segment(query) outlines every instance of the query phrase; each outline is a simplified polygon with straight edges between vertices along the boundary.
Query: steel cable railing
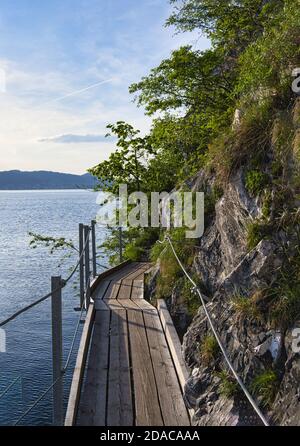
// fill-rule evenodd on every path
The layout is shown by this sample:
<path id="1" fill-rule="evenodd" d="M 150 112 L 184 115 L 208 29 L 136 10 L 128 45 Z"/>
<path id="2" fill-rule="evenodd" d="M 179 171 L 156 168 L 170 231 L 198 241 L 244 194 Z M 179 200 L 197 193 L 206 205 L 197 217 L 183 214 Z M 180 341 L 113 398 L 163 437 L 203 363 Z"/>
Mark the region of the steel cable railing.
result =
<path id="1" fill-rule="evenodd" d="M 44 391 L 26 411 L 20 416 L 14 424 L 14 426 L 16 426 L 35 408 L 48 394 L 64 376 L 69 366 L 71 361 L 72 355 L 74 349 L 77 336 L 81 322 L 83 313 L 85 308 L 85 302 L 84 302 L 81 308 L 80 315 L 78 319 L 70 347 L 65 364 L 61 371 L 61 375 Z"/>
<path id="2" fill-rule="evenodd" d="M 6 319 L 0 322 L 0 328 L 4 326 L 15 319 L 22 314 L 33 308 L 46 300 L 51 297 L 52 297 L 52 295 L 66 287 L 66 286 L 70 281 L 73 277 L 76 272 L 85 253 L 85 251 L 86 247 L 89 242 L 89 237 L 87 237 L 82 251 L 79 257 L 79 259 L 76 265 L 73 269 L 71 273 L 67 278 L 68 279 L 62 280 L 62 281 L 61 285 L 44 296 L 35 301 L 19 310 L 12 315 Z M 89 228 L 89 231 L 91 231 L 91 228 Z"/>
<path id="3" fill-rule="evenodd" d="M 16 426 L 40 403 L 59 382 L 62 379 L 69 367 L 71 362 L 72 356 L 76 343 L 76 341 L 82 319 L 83 313 L 89 300 L 91 283 L 90 270 L 86 266 L 85 273 L 87 276 L 87 281 L 85 285 L 84 298 L 81 304 L 80 313 L 72 339 L 65 363 L 59 374 L 56 378 L 17 420 L 14 424 Z M 80 247 L 81 251 L 77 250 L 80 255 L 78 261 L 72 271 L 66 279 L 61 281 L 61 285 L 56 287 L 49 293 L 17 311 L 12 315 L 6 319 L 0 322 L 0 327 L 4 326 L 15 319 L 22 314 L 33 308 L 51 297 L 55 296 L 55 293 L 60 292 L 69 283 L 80 266 L 82 268 L 82 262 L 89 264 L 90 263 L 89 250 L 87 252 L 87 247 L 90 241 L 90 233 L 93 229 L 93 221 L 92 223 L 92 227 L 80 225 L 82 229 L 86 228 L 82 245 Z M 95 246 L 96 240 L 94 235 L 94 240 L 92 240 L 92 245 L 94 250 L 93 254 L 93 262 L 101 268 L 107 269 L 107 267 L 101 264 L 96 261 L 96 255 Z M 9 390 L 13 387 L 20 378 L 19 376 L 18 378 L 8 385 L 6 389 L 0 394 L 0 398 L 7 394 Z M 94 278 L 96 273 L 96 267 L 93 270 Z"/>
<path id="4" fill-rule="evenodd" d="M 237 373 L 228 356 L 224 346 L 217 332 L 211 317 L 208 310 L 203 296 L 199 288 L 195 282 L 190 276 L 183 265 L 176 252 L 172 242 L 169 236 L 166 236 L 165 239 L 169 244 L 176 259 L 179 265 L 188 279 L 193 285 L 193 291 L 197 292 L 199 296 L 202 305 L 207 319 L 214 335 L 223 354 L 225 360 L 228 366 L 239 385 L 246 397 L 257 414 L 265 426 L 269 426 L 269 424 L 265 417 L 252 397 L 246 387 L 244 383 Z M 158 243 L 163 243 L 162 241 Z"/>
<path id="5" fill-rule="evenodd" d="M 22 380 L 22 378 L 23 377 L 19 376 L 14 380 L 12 381 L 0 395 L 0 400 L 8 393 L 10 389 L 14 387 L 14 386 L 17 382 Z"/>

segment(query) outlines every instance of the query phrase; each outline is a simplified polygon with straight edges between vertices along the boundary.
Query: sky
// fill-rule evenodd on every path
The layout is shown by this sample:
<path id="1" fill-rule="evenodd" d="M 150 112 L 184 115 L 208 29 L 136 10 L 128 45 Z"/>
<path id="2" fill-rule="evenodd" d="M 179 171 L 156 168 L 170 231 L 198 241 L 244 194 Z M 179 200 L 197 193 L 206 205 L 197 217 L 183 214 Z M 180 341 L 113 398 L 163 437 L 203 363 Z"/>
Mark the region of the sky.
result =
<path id="1" fill-rule="evenodd" d="M 171 13 L 169 0 L 1 0 L 0 24 L 0 170 L 49 170 L 82 174 L 89 168 L 108 158 L 115 146 L 113 141 L 103 137 L 107 132 L 106 125 L 121 120 L 129 122 L 144 133 L 150 128 L 150 118 L 132 102 L 133 98 L 128 92 L 129 85 L 146 75 L 175 49 L 188 43 L 199 49 L 209 48 L 209 41 L 195 33 L 176 34 L 174 29 L 165 27 L 164 23 Z"/>

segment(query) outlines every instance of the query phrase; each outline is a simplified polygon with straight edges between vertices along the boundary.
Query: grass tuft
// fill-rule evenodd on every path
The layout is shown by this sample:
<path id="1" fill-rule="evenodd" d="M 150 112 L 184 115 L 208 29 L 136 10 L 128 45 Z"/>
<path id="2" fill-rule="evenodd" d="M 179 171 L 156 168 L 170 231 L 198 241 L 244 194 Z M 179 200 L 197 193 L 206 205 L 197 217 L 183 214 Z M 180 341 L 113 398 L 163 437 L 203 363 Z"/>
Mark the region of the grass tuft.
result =
<path id="1" fill-rule="evenodd" d="M 263 407 L 267 407 L 271 405 L 275 399 L 279 384 L 278 378 L 276 373 L 272 370 L 266 370 L 254 378 L 251 384 L 250 388 L 254 395 L 261 399 L 261 403 Z"/>
<path id="2" fill-rule="evenodd" d="M 204 362 L 207 366 L 211 364 L 217 357 L 219 352 L 219 346 L 216 339 L 213 335 L 207 335 L 204 339 L 200 347 L 200 351 L 201 357 Z"/>
<path id="3" fill-rule="evenodd" d="M 238 385 L 237 383 L 231 375 L 225 370 L 220 371 L 217 375 L 221 380 L 221 382 L 219 388 L 220 394 L 226 397 L 227 398 L 231 398 L 238 393 Z"/>
<path id="4" fill-rule="evenodd" d="M 249 251 L 250 251 L 256 247 L 261 240 L 265 239 L 270 237 L 272 232 L 272 228 L 270 224 L 268 224 L 261 220 L 256 220 L 248 224 L 247 229 L 247 246 Z"/>
<path id="5" fill-rule="evenodd" d="M 258 306 L 257 303 L 261 296 L 261 292 L 256 292 L 253 296 L 249 297 L 241 296 L 242 295 L 237 295 L 232 298 L 232 302 L 234 310 L 238 316 L 240 320 L 248 319 L 251 320 L 261 320 L 262 315 Z"/>

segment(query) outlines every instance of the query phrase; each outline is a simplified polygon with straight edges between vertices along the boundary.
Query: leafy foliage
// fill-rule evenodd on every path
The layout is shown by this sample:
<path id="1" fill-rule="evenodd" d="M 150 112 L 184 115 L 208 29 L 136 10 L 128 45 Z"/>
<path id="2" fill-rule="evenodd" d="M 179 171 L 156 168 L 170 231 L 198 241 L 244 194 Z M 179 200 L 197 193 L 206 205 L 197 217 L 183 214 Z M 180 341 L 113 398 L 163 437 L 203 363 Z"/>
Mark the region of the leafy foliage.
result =
<path id="1" fill-rule="evenodd" d="M 104 161 L 93 168 L 89 169 L 90 173 L 103 181 L 106 185 L 105 189 L 113 193 L 118 191 L 119 184 L 127 184 L 129 191 L 142 190 L 143 182 L 143 175 L 146 171 L 145 162 L 148 156 L 154 152 L 149 142 L 149 136 L 143 138 L 139 136 L 140 131 L 135 129 L 130 125 L 121 120 L 115 124 L 111 124 L 107 126 L 118 139 L 117 144 L 117 150 L 111 154 L 109 160 Z"/>
<path id="2" fill-rule="evenodd" d="M 287 0 L 281 3 L 285 6 L 278 11 L 276 15 L 272 14 L 269 21 L 269 26 L 265 28 L 264 33 L 255 41 L 250 42 L 246 50 L 240 59 L 240 74 L 237 89 L 238 93 L 244 95 L 244 100 L 248 101 L 251 100 L 257 103 L 262 96 L 268 97 L 278 95 L 282 98 L 283 101 L 290 97 L 291 71 L 286 68 L 299 66 L 300 57 L 299 36 L 299 31 L 300 11 L 293 0 Z"/>
<path id="3" fill-rule="evenodd" d="M 223 59 L 216 50 L 208 50 L 204 52 L 194 51 L 190 46 L 186 46 L 174 51 L 169 59 L 163 60 L 160 65 L 152 70 L 149 76 L 143 78 L 139 83 L 133 84 L 130 88 L 130 92 L 134 94 L 141 92 L 137 98 L 138 105 L 145 105 L 147 113 L 151 115 L 158 111 L 164 111 L 185 109 L 191 112 L 206 113 L 202 117 L 214 116 L 218 110 L 223 111 L 226 106 L 226 100 L 231 96 L 231 73 L 223 67 Z"/>
<path id="4" fill-rule="evenodd" d="M 264 172 L 256 170 L 251 170 L 246 173 L 245 184 L 247 189 L 252 196 L 256 196 L 260 194 L 268 183 L 268 177 Z"/>
<path id="5" fill-rule="evenodd" d="M 287 182 L 289 172 L 287 162 L 293 148 L 296 154 L 299 140 L 295 135 L 296 124 L 288 110 L 292 109 L 295 98 L 290 88 L 292 68 L 300 65 L 299 34 L 300 11 L 294 0 L 170 0 L 174 11 L 166 24 L 176 28 L 178 32 L 197 30 L 211 39 L 212 47 L 205 51 L 199 51 L 187 45 L 175 50 L 147 75 L 129 88 L 138 106 L 144 107 L 147 114 L 154 117 L 149 135 L 143 136 L 129 124 L 122 121 L 109 125 L 110 130 L 117 138 L 116 152 L 107 160 L 90 170 L 93 175 L 106 182 L 108 190 L 116 192 L 120 183 L 126 183 L 130 191 L 141 190 L 149 194 L 153 191 L 170 191 L 179 186 L 192 184 L 192 178 L 201 167 L 215 175 L 217 187 L 225 185 L 230 176 L 240 167 L 244 166 L 246 187 L 252 196 L 258 196 L 262 201 L 263 219 L 249 223 L 247 241 L 249 250 L 254 248 L 260 240 L 269 237 L 276 228 L 282 228 L 287 214 L 292 210 L 294 197 Z M 157 231 L 131 229 L 124 232 L 125 243 L 124 252 L 125 258 L 138 259 L 151 253 L 152 258 L 160 256 L 165 272 L 164 280 L 167 284 L 161 293 L 169 296 L 175 283 L 180 279 L 167 247 L 154 244 L 161 234 Z M 209 218 L 213 215 L 216 201 L 220 196 L 213 191 L 206 199 L 206 213 Z M 116 261 L 118 234 L 113 232 L 106 245 Z M 233 113 L 237 108 L 241 112 L 238 124 L 232 125 Z M 273 159 L 271 171 L 261 167 L 270 161 L 270 155 Z M 292 187 L 298 189 L 300 182 L 294 176 Z M 188 245 L 187 263 L 193 251 Z"/>
<path id="6" fill-rule="evenodd" d="M 62 237 L 55 238 L 55 237 L 38 234 L 33 232 L 29 232 L 28 234 L 30 237 L 29 245 L 31 249 L 43 248 L 47 248 L 52 256 L 58 252 L 62 252 L 62 254 L 59 263 L 59 268 L 64 262 L 64 261 L 72 257 L 72 256 L 76 251 L 78 254 L 78 250 L 72 240 L 67 240 L 66 238 Z"/>
<path id="7" fill-rule="evenodd" d="M 214 45 L 223 47 L 226 52 L 233 51 L 231 52 L 239 53 L 258 37 L 261 35 L 264 29 L 269 22 L 271 17 L 283 7 L 284 1 L 272 0 L 267 1 L 261 0 L 239 0 L 235 1 L 225 0 L 171 0 L 171 3 L 175 4 L 175 9 L 168 21 L 168 25 L 176 26 L 179 31 L 192 31 L 198 29 L 207 35 L 213 41 Z"/>
<path id="8" fill-rule="evenodd" d="M 48 248 L 49 248 L 50 254 L 52 254 L 58 249 L 63 249 L 68 248 L 73 250 L 77 250 L 72 240 L 68 240 L 64 237 L 56 238 L 49 236 L 44 236 L 40 234 L 29 232 L 29 236 L 31 237 L 29 244 L 31 248 L 35 249 L 40 246 L 44 246 Z"/>

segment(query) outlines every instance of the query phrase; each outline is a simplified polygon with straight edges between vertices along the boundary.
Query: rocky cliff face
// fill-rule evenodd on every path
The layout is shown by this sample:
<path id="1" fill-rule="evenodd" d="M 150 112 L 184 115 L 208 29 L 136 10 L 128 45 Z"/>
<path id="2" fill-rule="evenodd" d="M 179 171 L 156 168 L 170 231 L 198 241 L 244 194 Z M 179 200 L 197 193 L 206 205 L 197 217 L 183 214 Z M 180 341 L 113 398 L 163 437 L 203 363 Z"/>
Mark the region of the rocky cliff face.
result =
<path id="1" fill-rule="evenodd" d="M 299 208 L 300 186 L 300 98 L 289 115 L 283 112 L 283 117 L 274 119 L 267 149 L 253 170 L 253 160 L 243 161 L 231 174 L 223 189 L 223 196 L 215 200 L 216 177 L 206 170 L 200 171 L 191 184 L 193 191 L 206 191 L 206 198 L 214 195 L 213 212 L 208 215 L 205 226 L 205 232 L 193 254 L 193 262 L 189 266 L 190 273 L 196 278 L 208 302 L 207 307 L 227 353 L 235 369 L 272 425 L 300 425 L 300 343 L 295 336 L 300 336 L 300 215 Z M 216 342 L 201 305 L 191 322 L 182 287 L 182 278 L 174 277 L 174 281 L 167 280 L 173 289 L 166 297 L 172 314 L 180 332 L 184 331 L 183 344 L 183 354 L 191 375 L 184 392 L 187 403 L 194 411 L 194 424 L 199 426 L 220 425 L 254 425 L 262 423 L 232 377 L 222 354 Z M 156 292 L 156 284 L 164 280 L 164 273 L 158 262 L 150 292 L 153 296 Z M 258 190 L 253 180 L 262 181 L 262 187 Z M 249 243 L 249 228 L 252 228 L 252 239 Z"/>
<path id="2" fill-rule="evenodd" d="M 223 196 L 216 205 L 215 216 L 208 226 L 200 243 L 200 248 L 194 260 L 194 268 L 204 287 L 210 293 L 210 300 L 207 306 L 221 339 L 236 370 L 249 388 L 255 377 L 271 369 L 277 371 L 276 395 L 264 410 L 271 423 L 285 425 L 300 424 L 299 410 L 300 390 L 300 354 L 292 352 L 292 329 L 285 331 L 276 331 L 265 321 L 239 315 L 233 305 L 233 296 L 238 294 L 249 298 L 257 293 L 257 305 L 265 305 L 259 291 L 272 286 L 283 263 L 282 242 L 288 243 L 279 232 L 276 241 L 272 238 L 263 240 L 250 252 L 247 248 L 247 224 L 262 215 L 262 204 L 259 199 L 251 198 L 246 190 L 242 168 L 230 180 Z M 223 373 L 227 366 L 221 353 L 217 353 L 209 361 L 204 361 L 201 347 L 211 333 L 203 310 L 201 307 L 184 336 L 183 349 L 185 360 L 191 372 L 191 377 L 186 386 L 186 399 L 191 408 L 195 410 L 194 423 L 199 426 L 210 425 L 252 425 L 261 423 L 245 398 L 237 389 L 231 394 L 225 388 L 230 388 L 231 378 Z M 202 172 L 195 183 L 195 189 L 203 190 L 204 177 Z M 262 403 L 261 397 L 257 396 L 258 403 Z"/>

